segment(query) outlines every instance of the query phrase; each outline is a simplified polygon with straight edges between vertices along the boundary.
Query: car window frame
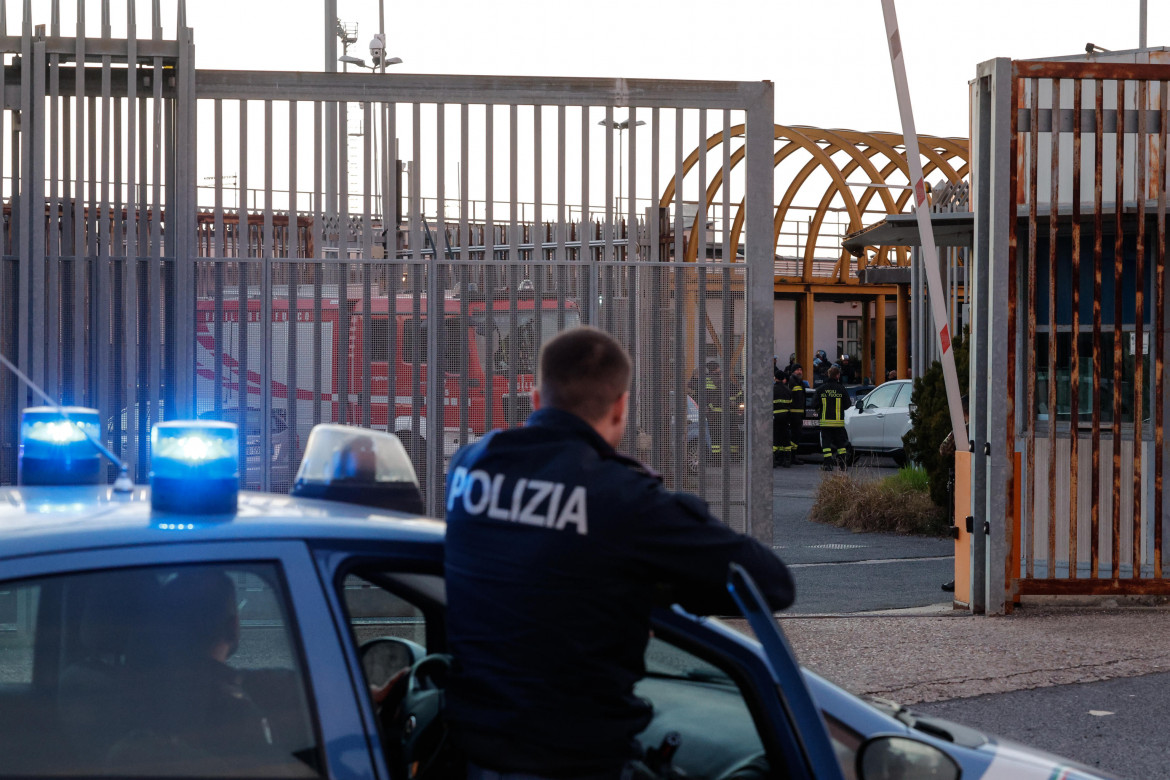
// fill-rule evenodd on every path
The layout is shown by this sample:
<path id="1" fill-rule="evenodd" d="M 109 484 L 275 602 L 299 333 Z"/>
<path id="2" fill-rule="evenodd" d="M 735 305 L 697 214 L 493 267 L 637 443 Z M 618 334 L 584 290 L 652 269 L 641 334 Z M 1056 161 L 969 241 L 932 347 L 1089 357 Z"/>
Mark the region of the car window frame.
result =
<path id="1" fill-rule="evenodd" d="M 351 682 L 340 683 L 337 670 L 348 668 L 328 631 L 304 631 L 302 625 L 325 625 L 332 619 L 306 543 L 287 540 L 194 540 L 182 544 L 140 545 L 37 554 L 4 561 L 4 582 L 124 569 L 194 565 L 231 565 L 272 564 L 282 579 L 289 612 L 287 617 L 293 652 L 298 656 L 304 677 L 314 737 L 322 758 L 322 775 L 329 778 L 354 776 L 355 766 L 369 767 L 371 752 L 365 743 L 369 737 L 360 721 Z M 366 737 L 359 746 L 351 737 L 361 731 Z"/>
<path id="2" fill-rule="evenodd" d="M 912 400 L 913 386 L 913 382 L 902 382 L 895 400 L 894 408 L 908 408 Z"/>
<path id="3" fill-rule="evenodd" d="M 879 408 L 890 408 L 891 404 L 878 404 L 873 400 L 875 395 L 891 392 L 890 401 L 895 402 L 902 388 L 898 387 L 888 388 L 884 385 L 880 385 L 866 395 L 863 401 L 863 410 Z"/>

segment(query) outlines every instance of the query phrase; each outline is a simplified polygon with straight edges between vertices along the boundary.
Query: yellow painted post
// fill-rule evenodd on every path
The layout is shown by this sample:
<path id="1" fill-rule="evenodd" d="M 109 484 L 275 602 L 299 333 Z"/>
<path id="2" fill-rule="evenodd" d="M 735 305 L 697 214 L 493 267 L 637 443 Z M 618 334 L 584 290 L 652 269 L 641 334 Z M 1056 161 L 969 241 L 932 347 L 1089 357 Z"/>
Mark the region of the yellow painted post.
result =
<path id="1" fill-rule="evenodd" d="M 800 326 L 799 331 L 799 345 L 798 354 L 805 371 L 805 377 L 811 381 L 812 361 L 815 350 L 814 344 L 815 338 L 815 308 L 814 293 L 806 292 L 800 302 L 799 309 Z"/>
<path id="2" fill-rule="evenodd" d="M 861 301 L 862 311 L 862 323 L 861 334 L 862 344 L 860 357 L 861 365 L 861 379 L 874 376 L 872 360 L 871 337 L 871 321 L 870 316 L 871 302 L 870 298 Z"/>
<path id="3" fill-rule="evenodd" d="M 956 451 L 954 465 L 955 472 L 954 491 L 953 523 L 956 528 L 954 550 L 954 591 L 953 600 L 956 607 L 969 608 L 971 601 L 971 580 L 970 553 L 971 537 L 966 528 L 966 519 L 972 512 L 970 488 L 971 464 L 971 453 L 967 451 Z"/>

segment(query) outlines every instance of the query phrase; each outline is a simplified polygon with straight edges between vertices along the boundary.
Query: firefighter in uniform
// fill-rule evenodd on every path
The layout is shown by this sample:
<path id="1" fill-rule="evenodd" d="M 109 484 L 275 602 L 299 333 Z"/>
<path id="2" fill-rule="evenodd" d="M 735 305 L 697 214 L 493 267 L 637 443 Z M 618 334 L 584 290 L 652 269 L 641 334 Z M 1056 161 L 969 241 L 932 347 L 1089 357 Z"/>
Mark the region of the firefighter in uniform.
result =
<path id="1" fill-rule="evenodd" d="M 699 393 L 700 383 L 699 369 L 696 369 L 689 382 L 688 387 L 698 403 L 704 403 L 707 414 L 706 424 L 710 440 L 710 455 L 713 462 L 719 462 L 724 452 L 722 437 L 722 417 L 727 399 L 718 359 L 710 357 L 705 362 L 706 376 L 702 383 L 703 392 Z"/>
<path id="2" fill-rule="evenodd" d="M 792 412 L 793 394 L 787 383 L 787 377 L 783 372 L 779 372 L 774 378 L 773 389 L 773 466 L 791 467 L 795 446 L 792 441 L 791 435 L 790 416 Z"/>
<path id="3" fill-rule="evenodd" d="M 495 431 L 457 452 L 451 463 L 447 486 L 445 554 L 448 638 L 454 662 L 445 708 L 454 740 L 467 758 L 469 780 L 516 773 L 526 777 L 617 778 L 640 753 L 635 736 L 651 722 L 651 706 L 635 695 L 634 685 L 643 675 L 651 609 L 657 603 L 679 603 L 696 614 L 733 614 L 736 609 L 725 586 L 730 563 L 742 565 L 756 581 L 772 609 L 783 609 L 795 598 L 792 575 L 771 549 L 714 519 L 702 498 L 665 489 L 658 475 L 615 450 L 626 429 L 630 362 L 620 345 L 605 332 L 586 327 L 564 331 L 541 348 L 539 386 L 533 393 L 534 411 L 522 428 Z"/>
<path id="4" fill-rule="evenodd" d="M 796 465 L 800 463 L 796 456 L 803 431 L 806 406 L 806 393 L 807 385 L 803 379 L 803 369 L 799 363 L 794 363 L 793 368 L 789 375 L 789 388 L 793 395 L 789 413 L 790 437 L 792 452 L 791 464 Z"/>
<path id="5" fill-rule="evenodd" d="M 819 425 L 824 461 L 822 468 L 827 471 L 833 470 L 835 464 L 843 470 L 846 468 L 848 439 L 844 426 L 844 413 L 849 404 L 849 395 L 840 381 L 840 368 L 834 365 L 826 371 L 826 381 L 817 388 L 814 394 L 813 404 L 819 415 Z"/>

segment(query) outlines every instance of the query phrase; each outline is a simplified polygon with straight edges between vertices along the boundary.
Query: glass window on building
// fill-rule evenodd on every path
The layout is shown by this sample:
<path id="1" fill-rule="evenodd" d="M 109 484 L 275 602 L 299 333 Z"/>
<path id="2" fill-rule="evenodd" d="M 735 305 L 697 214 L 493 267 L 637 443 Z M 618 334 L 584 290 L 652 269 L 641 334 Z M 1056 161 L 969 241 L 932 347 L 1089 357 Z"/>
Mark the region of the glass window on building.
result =
<path id="1" fill-rule="evenodd" d="M 839 317 L 837 323 L 837 345 L 836 354 L 832 356 L 832 362 L 838 361 L 842 355 L 847 354 L 854 360 L 859 359 L 861 354 L 861 319 L 857 317 Z"/>

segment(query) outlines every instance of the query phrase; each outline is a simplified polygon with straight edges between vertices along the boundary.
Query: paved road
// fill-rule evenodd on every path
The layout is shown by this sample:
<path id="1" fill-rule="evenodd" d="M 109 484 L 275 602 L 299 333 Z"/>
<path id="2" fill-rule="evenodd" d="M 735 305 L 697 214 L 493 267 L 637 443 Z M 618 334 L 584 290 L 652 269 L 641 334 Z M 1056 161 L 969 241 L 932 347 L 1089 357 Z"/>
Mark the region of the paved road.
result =
<path id="1" fill-rule="evenodd" d="M 789 613 L 845 613 L 926 606 L 950 602 L 949 595 L 940 590 L 940 584 L 953 578 L 953 544 L 951 540 L 887 534 L 861 534 L 809 521 L 808 514 L 813 505 L 816 489 L 824 473 L 810 458 L 808 463 L 788 469 L 773 469 L 773 496 L 776 545 L 781 556 L 793 570 L 797 583 L 797 601 Z M 877 458 L 860 467 L 877 477 L 892 473 L 895 468 L 891 459 Z"/>
<path id="2" fill-rule="evenodd" d="M 1170 762 L 1167 758 L 1167 715 L 1170 711 L 1170 674 L 1164 673 L 1132 678 L 1019 691 L 915 706 L 916 710 L 948 719 L 1070 758 L 1128 780 L 1154 780 L 1170 777 Z"/>

